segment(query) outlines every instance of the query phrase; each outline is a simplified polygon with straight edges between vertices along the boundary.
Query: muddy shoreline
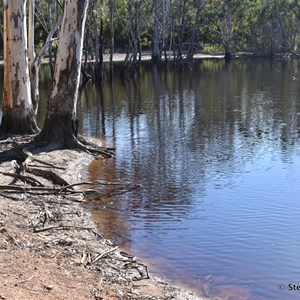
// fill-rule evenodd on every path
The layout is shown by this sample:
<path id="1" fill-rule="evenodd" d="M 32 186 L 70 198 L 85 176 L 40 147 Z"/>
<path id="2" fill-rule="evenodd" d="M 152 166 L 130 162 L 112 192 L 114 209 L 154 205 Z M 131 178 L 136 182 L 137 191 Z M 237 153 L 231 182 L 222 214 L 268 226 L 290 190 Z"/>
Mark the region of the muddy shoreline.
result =
<path id="1" fill-rule="evenodd" d="M 83 208 L 84 194 L 79 191 L 79 185 L 72 190 L 62 189 L 49 172 L 46 177 L 43 172 L 31 174 L 29 169 L 48 170 L 51 163 L 53 172 L 70 184 L 78 183 L 82 180 L 81 176 L 83 169 L 95 158 L 90 155 L 74 150 L 59 150 L 34 154 L 34 159 L 27 172 L 24 170 L 24 177 L 18 177 L 14 175 L 14 163 L 21 164 L 21 160 L 17 158 L 4 159 L 4 152 L 12 148 L 13 138 L 0 142 L 0 187 L 0 299 L 105 299 L 125 299 L 156 300 L 160 299 L 197 300 L 206 299 L 197 296 L 192 292 L 171 285 L 149 274 L 148 268 L 136 258 L 116 247 L 98 231 L 91 218 L 90 212 Z M 5 186 L 17 188 L 20 190 L 6 190 Z M 34 187 L 30 185 L 29 177 L 32 182 L 40 183 Z M 42 162 L 49 164 L 47 169 Z M 46 191 L 45 187 L 51 191 Z M 52 192 L 49 187 L 53 188 Z"/>

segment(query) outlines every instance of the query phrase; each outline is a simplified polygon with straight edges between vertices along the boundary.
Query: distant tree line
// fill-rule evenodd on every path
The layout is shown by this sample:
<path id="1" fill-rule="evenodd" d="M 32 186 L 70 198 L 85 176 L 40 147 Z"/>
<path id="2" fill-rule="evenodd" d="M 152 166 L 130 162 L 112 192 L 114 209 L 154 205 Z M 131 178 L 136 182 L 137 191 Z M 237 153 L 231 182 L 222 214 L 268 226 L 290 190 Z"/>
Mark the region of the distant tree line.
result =
<path id="1" fill-rule="evenodd" d="M 114 52 L 122 52 L 127 54 L 124 63 L 124 69 L 134 69 L 138 67 L 143 51 L 150 51 L 154 63 L 170 60 L 191 62 L 195 53 L 203 52 L 214 53 L 223 53 L 226 60 L 230 60 L 235 53 L 242 53 L 274 57 L 279 54 L 290 53 L 297 55 L 300 45 L 299 31 L 300 27 L 300 0 L 158 0 L 91 0 L 87 15 L 87 25 L 85 31 L 84 53 L 86 62 L 91 59 L 96 61 L 98 76 L 102 77 L 103 54 L 109 54 L 112 64 Z M 35 45 L 41 48 L 50 32 L 62 14 L 63 0 L 40 0 L 35 2 L 35 19 L 34 23 L 35 39 Z M 56 46 L 55 38 L 49 48 L 50 62 L 54 59 Z M 4 1 L 0 1 L 2 7 Z M 3 35 L 3 27 L 0 31 Z M 0 24 L 4 24 L 1 19 Z"/>

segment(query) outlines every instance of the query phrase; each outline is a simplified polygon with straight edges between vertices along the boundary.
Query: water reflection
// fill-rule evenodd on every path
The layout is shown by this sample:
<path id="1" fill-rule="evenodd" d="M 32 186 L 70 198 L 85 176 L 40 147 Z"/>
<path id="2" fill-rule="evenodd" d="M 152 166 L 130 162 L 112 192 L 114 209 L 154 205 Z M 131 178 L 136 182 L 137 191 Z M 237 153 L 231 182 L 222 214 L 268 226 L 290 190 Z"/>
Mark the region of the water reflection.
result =
<path id="1" fill-rule="evenodd" d="M 278 283 L 297 283 L 300 276 L 300 240 L 296 234 L 300 224 L 300 205 L 298 198 L 300 191 L 300 150 L 299 144 L 300 84 L 299 61 L 234 61 L 227 65 L 223 61 L 208 60 L 197 63 L 192 71 L 172 69 L 153 69 L 151 65 L 143 65 L 139 76 L 131 78 L 114 77 L 112 82 L 106 81 L 103 87 L 95 87 L 91 82 L 83 92 L 80 104 L 81 130 L 86 134 L 99 137 L 117 148 L 116 158 L 94 161 L 89 167 L 87 175 L 89 180 L 126 181 L 141 183 L 142 188 L 111 198 L 88 198 L 87 206 L 93 210 L 93 217 L 99 224 L 100 229 L 110 239 L 150 262 L 155 271 L 163 272 L 167 278 L 184 283 L 198 292 L 215 298 L 232 299 L 277 299 L 284 300 L 297 299 L 297 292 L 290 291 L 278 292 Z"/>
<path id="2" fill-rule="evenodd" d="M 130 239 L 130 225 L 125 215 L 122 215 L 121 206 L 124 206 L 118 200 L 110 197 L 97 196 L 93 195 L 87 197 L 86 207 L 94 209 L 93 219 L 98 225 L 100 232 L 104 234 L 106 238 L 111 240 L 118 244 L 126 246 Z M 118 181 L 117 175 L 115 173 L 114 159 L 105 159 L 103 160 L 96 160 L 91 163 L 88 168 L 88 180 L 91 181 L 102 179 L 108 182 L 113 182 Z M 104 194 L 116 188 L 115 186 L 103 185 L 100 187 Z"/>
<path id="3" fill-rule="evenodd" d="M 300 209 L 297 197 L 300 191 L 299 108 L 299 86 L 292 76 L 299 77 L 299 62 L 263 61 L 236 61 L 228 65 L 221 61 L 210 60 L 199 62 L 192 72 L 184 70 L 152 68 L 149 64 L 142 67 L 141 76 L 122 79 L 115 77 L 112 84 L 105 83 L 102 90 L 89 86 L 88 94 L 83 94 L 82 105 L 82 132 L 98 136 L 117 147 L 116 159 L 94 162 L 90 167 L 90 179 L 117 180 L 128 180 L 141 183 L 143 188 L 109 199 L 93 200 L 95 218 L 111 239 L 149 261 L 169 278 L 183 282 L 204 295 L 230 299 L 291 299 L 295 293 L 278 293 L 277 284 L 286 280 L 298 281 L 300 265 L 297 255 L 300 250 L 300 239 L 290 235 L 300 224 L 298 216 Z"/>

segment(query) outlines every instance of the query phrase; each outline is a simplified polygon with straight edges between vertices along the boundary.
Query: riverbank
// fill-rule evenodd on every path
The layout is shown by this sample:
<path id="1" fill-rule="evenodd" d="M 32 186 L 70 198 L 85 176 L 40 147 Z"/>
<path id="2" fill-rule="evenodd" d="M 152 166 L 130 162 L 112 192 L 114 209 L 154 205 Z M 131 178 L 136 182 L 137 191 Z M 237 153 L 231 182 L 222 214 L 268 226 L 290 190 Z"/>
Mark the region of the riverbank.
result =
<path id="1" fill-rule="evenodd" d="M 202 299 L 190 292 L 153 277 L 149 273 L 147 267 L 136 258 L 127 253 L 123 252 L 98 232 L 95 225 L 91 219 L 90 213 L 81 206 L 85 196 L 79 188 L 62 187 L 61 179 L 65 181 L 63 185 L 80 183 L 82 169 L 94 159 L 91 155 L 73 150 L 62 150 L 35 154 L 27 170 L 19 174 L 15 172 L 16 164 L 20 165 L 23 162 L 13 157 L 0 163 L 0 187 L 0 299 L 100 299 L 104 300 L 117 299 L 157 300 L 161 299 L 196 300 Z M 10 150 L 16 142 L 15 138 L 0 142 L 0 157 L 2 161 L 6 150 Z M 17 143 L 26 141 L 18 138 Z M 85 189 L 92 189 L 86 184 Z"/>

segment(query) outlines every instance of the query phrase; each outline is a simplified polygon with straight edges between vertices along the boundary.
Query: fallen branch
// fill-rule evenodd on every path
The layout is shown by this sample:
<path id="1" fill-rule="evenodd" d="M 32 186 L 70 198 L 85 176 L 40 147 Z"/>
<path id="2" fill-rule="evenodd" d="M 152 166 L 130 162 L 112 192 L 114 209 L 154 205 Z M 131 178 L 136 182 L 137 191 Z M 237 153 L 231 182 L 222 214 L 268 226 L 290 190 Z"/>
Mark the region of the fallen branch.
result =
<path id="1" fill-rule="evenodd" d="M 37 191 L 51 192 L 54 193 L 54 192 L 58 193 L 62 192 L 60 188 L 42 187 L 29 187 L 14 185 L 0 185 L 0 190 L 3 190 L 8 193 L 18 192 L 22 192 L 33 193 Z M 73 193 L 75 194 L 80 193 L 84 193 L 84 191 L 66 190 L 65 193 Z"/>
<path id="2" fill-rule="evenodd" d="M 116 251 L 117 249 L 118 251 L 118 246 L 115 247 L 111 249 L 106 250 L 99 254 L 99 255 L 90 263 L 93 264 L 105 256 L 111 253 Z"/>
<path id="3" fill-rule="evenodd" d="M 0 173 L 1 174 L 5 176 L 8 176 L 20 179 L 21 180 L 34 186 L 44 186 L 41 182 L 34 178 L 30 176 L 27 176 L 15 173 L 1 172 Z"/>
<path id="4" fill-rule="evenodd" d="M 126 264 L 125 263 L 125 267 L 127 267 L 129 269 L 133 269 L 137 270 L 140 276 L 141 277 L 135 277 L 137 276 L 132 277 L 133 282 L 134 281 L 137 281 L 145 279 L 149 279 L 150 278 L 147 266 L 144 264 L 137 262 L 130 262 Z M 139 268 L 141 265 L 144 269 L 145 271 L 145 275 Z"/>
<path id="5" fill-rule="evenodd" d="M 34 228 L 34 231 L 35 233 L 48 231 L 51 230 L 73 230 L 71 229 L 76 230 L 88 230 L 88 231 L 93 229 L 93 228 L 72 226 L 51 226 L 53 227 L 38 228 Z"/>

